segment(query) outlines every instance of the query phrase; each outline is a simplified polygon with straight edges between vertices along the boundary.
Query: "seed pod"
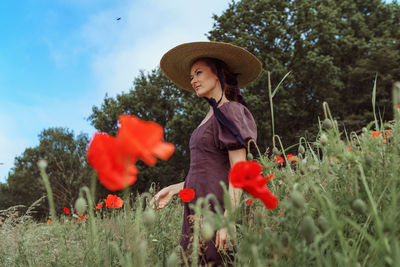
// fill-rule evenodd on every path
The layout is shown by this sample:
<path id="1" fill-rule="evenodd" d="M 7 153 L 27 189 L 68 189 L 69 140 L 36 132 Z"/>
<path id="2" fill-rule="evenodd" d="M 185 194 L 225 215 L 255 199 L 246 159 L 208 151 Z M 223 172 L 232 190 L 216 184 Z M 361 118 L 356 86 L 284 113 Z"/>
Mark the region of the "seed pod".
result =
<path id="1" fill-rule="evenodd" d="M 282 233 L 280 239 L 281 242 L 284 247 L 288 247 L 289 241 L 290 235 L 289 237 L 288 231 L 287 233 L 286 231 Z"/>
<path id="2" fill-rule="evenodd" d="M 320 215 L 317 220 L 317 225 L 320 230 L 322 233 L 326 232 L 326 231 L 328 228 L 328 222 L 326 218 L 322 215 Z"/>
<path id="3" fill-rule="evenodd" d="M 155 214 L 153 210 L 151 209 L 147 209 L 143 214 L 143 222 L 145 226 L 150 227 L 152 226 L 155 220 Z"/>
<path id="4" fill-rule="evenodd" d="M 280 155 L 280 153 L 277 147 L 273 147 L 273 151 L 272 149 L 273 155 L 278 156 Z"/>
<path id="5" fill-rule="evenodd" d="M 326 134 L 323 133 L 322 135 L 321 133 L 320 140 L 321 145 L 326 146 L 328 142 L 328 138 Z"/>
<path id="6" fill-rule="evenodd" d="M 167 267 L 173 267 L 178 266 L 178 258 L 175 252 L 173 252 L 173 254 L 172 252 L 168 258 L 167 263 Z"/>
<path id="7" fill-rule="evenodd" d="M 303 196 L 300 192 L 296 191 L 293 191 L 290 197 L 291 202 L 294 208 L 300 209 L 304 208 L 305 201 Z"/>
<path id="8" fill-rule="evenodd" d="M 308 244 L 313 242 L 316 232 L 316 227 L 312 218 L 313 217 L 307 216 L 303 218 L 303 220 L 300 227 L 301 227 L 300 229 L 302 234 L 306 240 Z"/>
<path id="9" fill-rule="evenodd" d="M 37 162 L 37 164 L 39 168 L 40 169 L 42 170 L 43 169 L 45 170 L 47 168 L 48 164 L 47 160 L 41 159 Z"/>
<path id="10" fill-rule="evenodd" d="M 298 149 L 298 153 L 300 154 L 304 154 L 305 153 L 305 149 L 303 145 L 299 145 Z"/>
<path id="11" fill-rule="evenodd" d="M 365 127 L 362 128 L 362 133 L 367 134 L 368 133 L 368 129 Z"/>
<path id="12" fill-rule="evenodd" d="M 202 225 L 201 234 L 202 238 L 206 241 L 208 241 L 212 239 L 214 235 L 214 230 L 210 223 L 206 222 Z"/>
<path id="13" fill-rule="evenodd" d="M 322 128 L 325 130 L 328 130 L 332 128 L 332 123 L 330 119 L 326 118 L 323 122 L 322 124 Z"/>
<path id="14" fill-rule="evenodd" d="M 252 161 L 254 158 L 252 154 L 252 153 L 249 152 L 247 155 L 247 160 Z"/>
<path id="15" fill-rule="evenodd" d="M 365 214 L 366 210 L 366 205 L 363 200 L 359 199 L 355 199 L 352 204 L 352 209 L 356 212 L 360 214 Z"/>
<path id="16" fill-rule="evenodd" d="M 75 202 L 75 207 L 76 211 L 82 214 L 84 214 L 87 208 L 87 204 L 86 200 L 82 197 L 79 197 Z"/>

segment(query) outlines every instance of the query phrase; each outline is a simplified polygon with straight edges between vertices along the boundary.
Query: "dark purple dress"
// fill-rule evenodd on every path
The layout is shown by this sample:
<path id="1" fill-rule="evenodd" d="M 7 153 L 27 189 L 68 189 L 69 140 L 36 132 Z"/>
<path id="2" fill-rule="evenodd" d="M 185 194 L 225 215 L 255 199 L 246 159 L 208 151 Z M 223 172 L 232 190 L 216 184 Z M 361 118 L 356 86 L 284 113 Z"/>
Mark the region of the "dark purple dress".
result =
<path id="1" fill-rule="evenodd" d="M 209 194 L 214 194 L 223 208 L 223 190 L 219 183 L 221 180 L 225 183 L 227 188 L 229 188 L 228 175 L 230 168 L 228 150 L 232 150 L 244 148 L 235 138 L 230 131 L 219 123 L 216 117 L 213 114 L 206 122 L 194 130 L 190 139 L 190 168 L 184 183 L 184 188 L 192 188 L 195 192 L 195 198 L 189 203 L 184 203 L 184 213 L 181 239 L 180 243 L 189 257 L 190 252 L 191 238 L 193 234 L 193 227 L 188 218 L 189 215 L 194 215 L 194 211 L 188 207 L 190 203 L 196 203 L 197 199 L 205 196 Z M 235 125 L 246 142 L 252 138 L 256 141 L 257 131 L 254 119 L 249 110 L 243 105 L 237 102 L 232 101 L 223 104 L 220 108 L 221 111 L 231 123 Z M 215 234 L 212 240 L 205 244 L 205 248 L 201 249 L 201 253 L 199 263 L 205 264 L 213 262 L 213 266 L 218 266 L 222 265 L 222 259 L 215 246 Z M 211 210 L 215 210 L 212 202 L 210 202 Z"/>

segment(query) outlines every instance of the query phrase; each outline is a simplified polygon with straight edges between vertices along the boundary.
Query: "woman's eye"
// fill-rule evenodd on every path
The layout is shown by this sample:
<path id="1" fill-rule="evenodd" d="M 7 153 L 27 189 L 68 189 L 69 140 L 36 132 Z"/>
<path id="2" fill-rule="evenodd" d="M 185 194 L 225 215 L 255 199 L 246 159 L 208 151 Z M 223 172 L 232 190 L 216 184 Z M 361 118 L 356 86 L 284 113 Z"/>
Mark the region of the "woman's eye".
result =
<path id="1" fill-rule="evenodd" d="M 198 75 L 202 73 L 203 72 L 199 71 L 196 73 Z"/>

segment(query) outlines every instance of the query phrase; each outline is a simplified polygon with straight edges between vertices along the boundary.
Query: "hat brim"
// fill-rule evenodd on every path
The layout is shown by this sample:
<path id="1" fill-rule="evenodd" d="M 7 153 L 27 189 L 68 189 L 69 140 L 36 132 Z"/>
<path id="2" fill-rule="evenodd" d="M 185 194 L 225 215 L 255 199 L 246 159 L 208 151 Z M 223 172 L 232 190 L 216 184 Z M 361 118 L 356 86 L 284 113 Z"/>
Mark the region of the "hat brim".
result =
<path id="1" fill-rule="evenodd" d="M 194 92 L 190 82 L 190 70 L 193 63 L 200 58 L 215 58 L 221 60 L 227 64 L 231 72 L 238 74 L 237 78 L 239 87 L 244 87 L 257 79 L 262 70 L 262 64 L 255 56 L 248 51 L 240 47 L 228 43 L 218 42 L 192 42 L 190 43 L 185 43 L 177 46 L 165 53 L 160 62 L 160 67 L 166 76 L 168 78 L 179 87 L 189 91 Z"/>

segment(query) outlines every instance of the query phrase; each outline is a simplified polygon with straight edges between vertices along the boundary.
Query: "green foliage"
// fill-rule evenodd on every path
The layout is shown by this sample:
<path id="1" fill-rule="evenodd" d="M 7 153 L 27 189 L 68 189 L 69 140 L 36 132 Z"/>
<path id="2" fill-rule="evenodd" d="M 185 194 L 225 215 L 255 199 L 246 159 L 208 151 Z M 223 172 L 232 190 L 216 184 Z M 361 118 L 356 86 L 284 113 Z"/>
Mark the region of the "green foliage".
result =
<path id="1" fill-rule="evenodd" d="M 298 161 L 286 166 L 278 165 L 274 157 L 270 158 L 263 155 L 257 159 L 264 165 L 265 175 L 274 173 L 276 177 L 268 182 L 268 186 L 279 199 L 278 209 L 268 211 L 258 199 L 251 206 L 245 201 L 249 196 L 245 192 L 237 210 L 228 210 L 229 216 L 224 216 L 222 211 L 213 214 L 202 202 L 213 197 L 201 198 L 193 207 L 196 211 L 196 218 L 203 218 L 194 222 L 199 244 L 210 237 L 212 231 L 223 228 L 227 229 L 235 244 L 234 266 L 396 266 L 400 264 L 398 238 L 400 234 L 398 205 L 400 186 L 400 126 L 398 122 L 393 125 L 380 126 L 381 135 L 374 136 L 367 130 L 359 134 L 351 133 L 349 139 L 335 128 L 320 130 L 318 135 L 326 134 L 327 144 L 304 140 L 306 151 L 298 157 Z M 155 211 L 149 210 L 148 202 L 151 196 L 148 192 L 136 197 L 131 209 L 111 210 L 105 207 L 97 211 L 91 206 L 86 221 L 76 223 L 74 215 L 60 215 L 58 222 L 51 225 L 29 221 L 15 226 L 10 223 L 0 226 L 0 265 L 21 265 L 48 266 L 53 264 L 74 265 L 163 266 L 181 261 L 177 255 L 181 255 L 179 243 L 183 209 L 179 198 L 175 198 L 164 209 Z M 385 130 L 393 129 L 384 142 Z M 191 260 L 196 263 L 197 254 L 193 253 Z M 229 193 L 225 187 L 225 197 Z M 320 153 L 318 158 L 312 154 Z"/>
<path id="2" fill-rule="evenodd" d="M 82 134 L 75 137 L 72 131 L 64 128 L 50 128 L 42 131 L 39 135 L 39 145 L 35 147 L 26 149 L 21 156 L 16 157 L 15 164 L 8 177 L 8 187 L 2 187 L 2 190 L 8 190 L 9 195 L 6 194 L 9 200 L 8 204 L 20 204 L 28 206 L 43 195 L 45 191 L 43 183 L 37 163 L 41 159 L 45 159 L 48 163 L 47 172 L 49 177 L 49 181 L 53 191 L 56 211 L 61 214 L 63 206 L 71 208 L 78 195 L 81 186 L 90 184 L 90 179 L 95 174 L 88 164 L 86 158 L 86 147 L 89 141 L 87 135 Z M 44 206 L 37 215 L 40 216 L 46 216 L 48 207 Z M 99 192 L 103 193 L 105 191 L 100 189 Z M 6 206 L 0 208 L 6 208 Z"/>
<path id="3" fill-rule="evenodd" d="M 227 9 L 220 16 L 214 15 L 215 24 L 207 37 L 212 41 L 223 41 L 244 47 L 256 55 L 263 64 L 264 69 L 272 72 L 272 84 L 276 85 L 287 72 L 292 71 L 274 98 L 275 132 L 281 136 L 286 147 L 300 136 L 316 136 L 315 126 L 318 116 L 322 117 L 319 107 L 323 101 L 329 102 L 332 108 L 337 111 L 337 116 L 348 129 L 355 130 L 372 120 L 371 105 L 371 89 L 375 76 L 378 72 L 378 82 L 380 89 L 377 93 L 377 106 L 386 120 L 392 117 L 392 110 L 389 102 L 391 86 L 394 80 L 399 78 L 400 68 L 399 64 L 400 58 L 399 42 L 400 38 L 400 7 L 397 3 L 387 4 L 379 0 L 356 1 L 348 0 L 341 1 L 327 0 L 293 0 L 289 1 L 269 0 L 232 1 Z M 257 82 L 245 89 L 246 99 L 257 122 L 259 133 L 259 144 L 263 147 L 270 144 L 271 132 L 269 125 L 269 111 L 267 107 L 267 75 L 265 70 Z"/>

